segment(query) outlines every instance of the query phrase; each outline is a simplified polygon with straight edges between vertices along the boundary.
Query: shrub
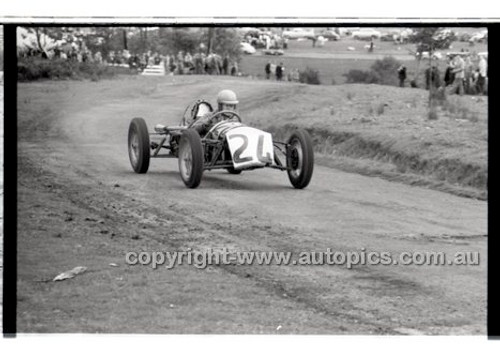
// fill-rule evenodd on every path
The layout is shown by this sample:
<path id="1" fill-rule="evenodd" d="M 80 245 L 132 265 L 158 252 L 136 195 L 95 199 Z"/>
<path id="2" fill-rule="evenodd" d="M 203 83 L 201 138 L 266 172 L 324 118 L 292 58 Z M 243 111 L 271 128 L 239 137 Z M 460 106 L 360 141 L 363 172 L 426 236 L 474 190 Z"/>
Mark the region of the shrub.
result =
<path id="1" fill-rule="evenodd" d="M 376 74 L 371 71 L 355 70 L 351 70 L 342 76 L 346 77 L 346 82 L 349 83 L 379 83 L 379 79 Z"/>
<path id="2" fill-rule="evenodd" d="M 398 85 L 398 77 L 397 70 L 401 65 L 401 63 L 391 56 L 387 56 L 380 60 L 376 60 L 371 67 L 371 71 L 376 74 L 379 79 L 379 84 L 390 85 Z"/>
<path id="3" fill-rule="evenodd" d="M 43 79 L 90 79 L 94 81 L 107 77 L 111 77 L 115 75 L 115 68 L 110 68 L 105 65 L 95 63 L 79 62 L 61 59 L 44 59 L 37 57 L 22 57 L 18 59 L 18 80 L 23 81 L 31 81 Z"/>
<path id="4" fill-rule="evenodd" d="M 376 60 L 368 71 L 358 70 L 351 70 L 344 75 L 347 83 L 364 83 L 373 84 L 394 85 L 398 85 L 398 79 L 397 70 L 401 64 L 394 57 L 388 56 L 380 60 Z"/>
<path id="5" fill-rule="evenodd" d="M 300 71 L 299 74 L 299 82 L 302 83 L 312 84 L 317 85 L 321 84 L 321 82 L 319 78 L 319 71 L 315 70 L 311 68 L 307 67 L 304 71 Z"/>

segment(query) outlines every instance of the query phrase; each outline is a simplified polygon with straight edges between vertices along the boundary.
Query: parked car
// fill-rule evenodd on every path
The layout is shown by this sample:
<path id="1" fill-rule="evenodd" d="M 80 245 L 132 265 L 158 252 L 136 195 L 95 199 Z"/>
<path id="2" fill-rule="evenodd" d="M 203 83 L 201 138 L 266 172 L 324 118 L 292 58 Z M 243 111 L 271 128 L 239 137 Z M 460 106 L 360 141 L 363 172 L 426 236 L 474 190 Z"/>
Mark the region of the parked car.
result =
<path id="1" fill-rule="evenodd" d="M 284 51 L 281 49 L 266 49 L 261 51 L 265 55 L 276 55 L 276 56 L 280 55 L 284 55 Z"/>
<path id="2" fill-rule="evenodd" d="M 253 46 L 246 42 L 241 42 L 240 45 L 241 51 L 245 54 L 253 54 L 257 51 L 256 50 Z"/>
<path id="3" fill-rule="evenodd" d="M 370 28 L 362 28 L 352 33 L 352 37 L 355 39 L 365 40 L 378 39 L 382 36 L 380 32 Z"/>
<path id="4" fill-rule="evenodd" d="M 316 36 L 313 30 L 308 30 L 300 28 L 292 28 L 294 29 L 290 30 L 283 31 L 283 38 L 293 39 L 306 38 L 315 38 Z"/>
<path id="5" fill-rule="evenodd" d="M 330 41 L 337 41 L 341 38 L 339 34 L 332 30 L 326 30 L 320 33 L 322 34 L 319 34 Z"/>
<path id="6" fill-rule="evenodd" d="M 396 40 L 394 39 L 397 39 L 397 35 L 393 34 L 395 33 L 388 32 L 390 33 L 385 33 L 381 34 L 380 40 L 383 41 L 387 41 L 391 42 Z"/>
<path id="7" fill-rule="evenodd" d="M 480 42 L 487 41 L 487 30 L 483 30 L 481 31 L 476 33 L 470 37 L 469 41 L 472 42 Z"/>

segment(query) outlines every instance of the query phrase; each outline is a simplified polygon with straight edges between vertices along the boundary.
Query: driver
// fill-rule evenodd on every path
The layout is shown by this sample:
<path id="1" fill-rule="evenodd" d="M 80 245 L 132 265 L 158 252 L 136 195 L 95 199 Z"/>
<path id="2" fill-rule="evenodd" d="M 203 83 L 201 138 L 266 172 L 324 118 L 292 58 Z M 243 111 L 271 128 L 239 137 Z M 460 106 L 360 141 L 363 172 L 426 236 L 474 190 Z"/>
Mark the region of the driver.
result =
<path id="1" fill-rule="evenodd" d="M 237 105 L 239 102 L 235 93 L 231 90 L 226 90 L 219 91 L 217 98 L 218 112 L 223 111 L 230 111 L 237 112 Z M 192 127 L 197 130 L 200 136 L 204 136 L 209 130 L 216 122 L 221 120 L 226 115 L 222 114 L 216 118 L 212 118 L 215 113 L 210 112 L 205 114 L 194 123 Z M 230 118 L 229 114 L 227 117 Z"/>

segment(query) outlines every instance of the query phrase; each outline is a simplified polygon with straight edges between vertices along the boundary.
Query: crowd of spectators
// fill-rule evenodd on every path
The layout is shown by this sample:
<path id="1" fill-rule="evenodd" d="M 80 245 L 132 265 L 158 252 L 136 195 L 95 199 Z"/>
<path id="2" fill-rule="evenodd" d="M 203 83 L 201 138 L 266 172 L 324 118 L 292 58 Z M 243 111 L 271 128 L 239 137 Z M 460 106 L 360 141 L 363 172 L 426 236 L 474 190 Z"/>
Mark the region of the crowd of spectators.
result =
<path id="1" fill-rule="evenodd" d="M 429 66 L 425 72 L 425 79 L 426 89 L 444 87 L 448 93 L 461 95 L 466 94 L 487 94 L 487 71 L 488 67 L 486 58 L 484 54 L 470 54 L 465 52 L 463 53 L 457 53 L 449 54 L 447 58 L 447 66 L 442 79 L 440 71 L 436 65 Z"/>
<path id="2" fill-rule="evenodd" d="M 164 65 L 166 74 L 174 74 L 178 75 L 187 74 L 239 75 L 238 64 L 236 60 L 227 55 L 222 56 L 212 52 L 207 55 L 201 50 L 193 55 L 188 52 L 179 51 L 176 55 L 170 53 L 165 55 L 150 51 L 142 53 L 131 53 L 127 50 L 111 51 L 104 57 L 100 51 L 93 53 L 84 45 L 69 45 L 42 52 L 30 49 L 21 54 L 26 57 L 35 56 L 40 56 L 43 58 L 50 58 L 101 64 L 105 65 L 129 67 L 140 72 L 149 66 L 157 66 Z"/>
<path id="3" fill-rule="evenodd" d="M 443 75 L 435 62 L 428 66 L 424 72 L 425 88 L 428 90 L 433 89 L 444 88 L 447 93 L 460 95 L 467 94 L 478 95 L 487 94 L 488 63 L 487 62 L 486 54 L 479 54 L 462 51 L 457 53 L 451 53 L 447 55 L 447 65 Z M 400 86 L 404 87 L 406 76 L 406 67 L 402 66 L 397 69 Z M 416 86 L 415 80 L 411 82 L 412 86 Z"/>
<path id="4" fill-rule="evenodd" d="M 178 75 L 189 74 L 238 75 L 239 74 L 237 61 L 231 58 L 227 55 L 222 56 L 212 52 L 207 55 L 201 50 L 193 55 L 189 52 L 180 51 L 175 55 L 171 53 L 164 55 L 155 52 L 149 51 L 139 54 L 130 54 L 128 51 L 124 50 L 115 53 L 110 51 L 106 62 L 111 65 L 116 65 L 127 64 L 131 69 L 135 69 L 142 71 L 149 66 L 158 66 L 163 65 L 166 73 Z"/>
<path id="5" fill-rule="evenodd" d="M 278 65 L 273 61 L 268 61 L 265 66 L 265 75 L 266 79 L 270 79 L 274 77 L 277 81 L 281 81 L 285 79 L 292 82 L 299 82 L 300 78 L 300 71 L 296 68 L 291 69 L 285 76 L 285 71 L 286 69 L 282 61 Z"/>

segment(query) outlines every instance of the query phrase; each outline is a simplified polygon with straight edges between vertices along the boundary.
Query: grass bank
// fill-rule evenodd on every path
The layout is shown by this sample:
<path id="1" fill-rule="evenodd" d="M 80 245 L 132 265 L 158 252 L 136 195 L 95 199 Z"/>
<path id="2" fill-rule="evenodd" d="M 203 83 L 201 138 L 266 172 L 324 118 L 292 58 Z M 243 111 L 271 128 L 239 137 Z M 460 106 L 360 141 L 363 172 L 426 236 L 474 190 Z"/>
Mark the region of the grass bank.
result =
<path id="1" fill-rule="evenodd" d="M 366 137 L 359 133 L 341 131 L 336 132 L 310 127 L 306 127 L 313 138 L 318 163 L 327 166 L 370 176 L 376 176 L 413 185 L 423 186 L 466 197 L 485 200 L 487 196 L 487 172 L 482 164 L 468 162 L 457 158 L 435 158 L 429 157 L 429 153 L 402 149 L 397 141 L 390 138 L 372 138 Z M 296 125 L 287 125 L 280 127 L 273 127 L 267 128 L 277 137 L 283 139 L 288 137 L 297 127 Z"/>
<path id="2" fill-rule="evenodd" d="M 437 108 L 437 118 L 430 121 L 428 113 L 428 92 L 424 90 L 374 85 L 351 84 L 338 86 L 322 87 L 299 85 L 284 85 L 280 91 L 268 91 L 266 98 L 260 97 L 262 106 L 250 110 L 252 123 L 269 130 L 279 137 L 284 138 L 296 127 L 306 128 L 313 136 L 318 163 L 348 171 L 380 177 L 405 183 L 433 188 L 462 196 L 483 199 L 487 199 L 487 97 L 460 96 L 450 96 L 443 105 Z"/>

